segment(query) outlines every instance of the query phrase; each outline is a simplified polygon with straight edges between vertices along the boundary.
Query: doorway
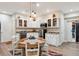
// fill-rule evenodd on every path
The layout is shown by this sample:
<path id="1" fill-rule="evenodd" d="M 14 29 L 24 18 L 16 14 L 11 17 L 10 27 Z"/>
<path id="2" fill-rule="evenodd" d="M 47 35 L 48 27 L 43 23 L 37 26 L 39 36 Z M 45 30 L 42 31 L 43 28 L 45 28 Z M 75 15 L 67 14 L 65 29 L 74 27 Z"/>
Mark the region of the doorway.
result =
<path id="1" fill-rule="evenodd" d="M 75 23 L 76 22 L 69 20 L 71 21 L 67 21 L 66 26 L 66 42 L 76 42 L 76 34 L 75 31 L 76 33 L 75 29 L 76 29 L 74 25 Z M 73 22 L 74 22 L 74 23 L 73 24 Z"/>
<path id="2" fill-rule="evenodd" d="M 79 20 L 77 20 L 73 19 L 75 20 L 66 21 L 66 32 L 67 42 L 79 42 Z"/>
<path id="3" fill-rule="evenodd" d="M 1 21 L 0 23 L 0 44 L 1 42 Z"/>
<path id="4" fill-rule="evenodd" d="M 79 42 L 79 23 L 76 23 L 76 42 Z"/>

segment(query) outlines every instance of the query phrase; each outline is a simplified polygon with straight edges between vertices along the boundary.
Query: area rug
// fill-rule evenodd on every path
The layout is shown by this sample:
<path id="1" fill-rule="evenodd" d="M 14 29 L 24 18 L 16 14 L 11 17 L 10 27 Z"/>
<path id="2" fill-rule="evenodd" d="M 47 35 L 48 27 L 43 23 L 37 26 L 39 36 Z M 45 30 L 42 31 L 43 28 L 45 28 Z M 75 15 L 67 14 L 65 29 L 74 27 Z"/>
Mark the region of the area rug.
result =
<path id="1" fill-rule="evenodd" d="M 62 56 L 64 55 L 55 51 L 50 51 L 49 49 L 48 54 L 50 56 Z"/>

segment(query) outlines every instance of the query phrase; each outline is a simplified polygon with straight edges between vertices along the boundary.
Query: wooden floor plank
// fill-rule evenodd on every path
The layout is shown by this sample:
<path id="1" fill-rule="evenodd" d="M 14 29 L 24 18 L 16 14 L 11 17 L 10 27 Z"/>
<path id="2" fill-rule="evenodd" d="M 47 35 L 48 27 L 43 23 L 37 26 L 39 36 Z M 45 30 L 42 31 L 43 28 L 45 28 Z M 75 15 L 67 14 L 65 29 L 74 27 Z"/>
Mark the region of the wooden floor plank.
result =
<path id="1" fill-rule="evenodd" d="M 0 43 L 0 56 L 12 56 L 8 49 L 7 45 L 3 43 Z"/>

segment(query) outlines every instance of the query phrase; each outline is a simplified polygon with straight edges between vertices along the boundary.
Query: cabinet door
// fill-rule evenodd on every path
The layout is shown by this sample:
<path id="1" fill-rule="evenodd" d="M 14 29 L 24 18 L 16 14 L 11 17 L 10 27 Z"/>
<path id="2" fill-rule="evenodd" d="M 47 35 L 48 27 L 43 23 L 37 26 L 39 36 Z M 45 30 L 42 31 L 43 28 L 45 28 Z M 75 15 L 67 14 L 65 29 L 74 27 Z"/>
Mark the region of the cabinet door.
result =
<path id="1" fill-rule="evenodd" d="M 53 18 L 53 26 L 57 26 L 57 18 Z"/>
<path id="2" fill-rule="evenodd" d="M 51 27 L 51 19 L 48 19 L 48 27 Z"/>
<path id="3" fill-rule="evenodd" d="M 19 26 L 22 26 L 22 21 L 23 20 L 19 19 Z"/>
<path id="4" fill-rule="evenodd" d="M 24 27 L 27 27 L 27 20 L 24 20 Z"/>
<path id="5" fill-rule="evenodd" d="M 55 46 L 56 46 L 56 40 L 57 42 L 56 37 L 56 36 L 57 35 L 53 34 L 51 36 L 51 41 L 52 43 L 51 44 Z"/>
<path id="6" fill-rule="evenodd" d="M 55 14 L 53 14 L 52 25 L 54 27 L 59 27 L 59 21 L 60 23 L 58 16 Z"/>
<path id="7" fill-rule="evenodd" d="M 59 38 L 59 34 L 55 34 L 56 36 L 55 35 L 56 39 L 55 37 L 56 42 L 56 46 L 60 45 L 60 44 L 59 40 L 60 42 Z"/>
<path id="8" fill-rule="evenodd" d="M 49 45 L 50 41 L 50 34 L 46 34 L 46 43 L 48 43 Z"/>

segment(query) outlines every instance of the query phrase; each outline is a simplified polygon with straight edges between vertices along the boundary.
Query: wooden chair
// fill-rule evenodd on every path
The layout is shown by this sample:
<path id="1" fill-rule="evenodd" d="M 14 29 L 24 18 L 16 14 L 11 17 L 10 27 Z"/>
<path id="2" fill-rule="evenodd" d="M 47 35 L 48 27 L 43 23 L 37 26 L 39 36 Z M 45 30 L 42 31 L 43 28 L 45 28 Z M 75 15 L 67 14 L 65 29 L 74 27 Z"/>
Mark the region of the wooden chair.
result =
<path id="1" fill-rule="evenodd" d="M 22 49 L 20 49 L 18 48 L 19 38 L 19 34 L 15 34 L 17 35 L 13 36 L 12 43 L 12 47 L 11 51 L 12 51 L 14 57 L 16 54 L 16 57 L 19 53 L 21 57 L 23 54 Z"/>
<path id="2" fill-rule="evenodd" d="M 27 40 L 25 47 L 26 47 L 26 56 L 39 56 L 39 44 L 36 40 L 36 39 L 32 40 Z"/>

